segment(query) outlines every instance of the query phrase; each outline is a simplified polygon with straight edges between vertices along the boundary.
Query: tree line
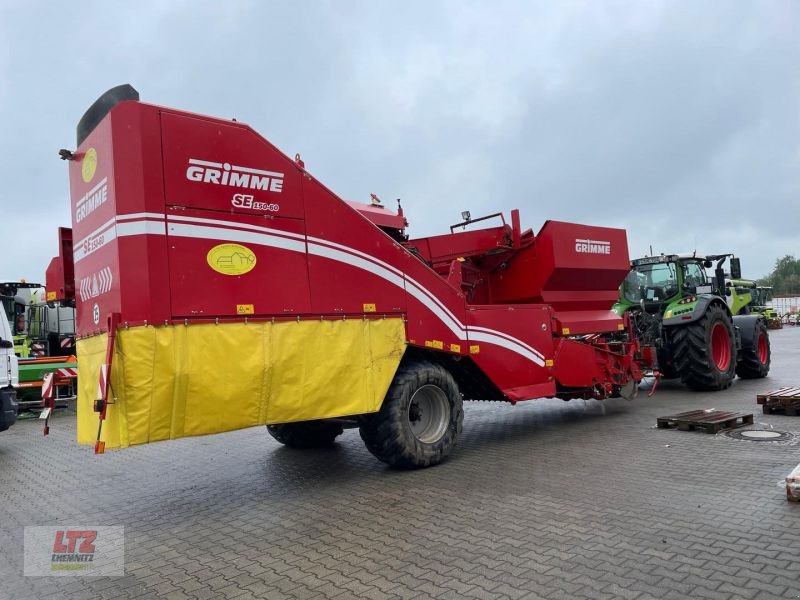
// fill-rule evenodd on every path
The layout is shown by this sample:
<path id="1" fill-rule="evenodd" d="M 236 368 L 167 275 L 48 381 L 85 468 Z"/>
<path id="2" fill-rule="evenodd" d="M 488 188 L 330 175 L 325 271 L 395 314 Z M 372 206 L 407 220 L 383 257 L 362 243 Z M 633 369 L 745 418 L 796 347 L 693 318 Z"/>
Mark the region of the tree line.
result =
<path id="1" fill-rule="evenodd" d="M 773 295 L 800 295 L 800 260 L 796 259 L 791 255 L 787 255 L 782 258 L 776 260 L 775 267 L 771 273 L 758 281 L 758 285 L 773 286 Z"/>

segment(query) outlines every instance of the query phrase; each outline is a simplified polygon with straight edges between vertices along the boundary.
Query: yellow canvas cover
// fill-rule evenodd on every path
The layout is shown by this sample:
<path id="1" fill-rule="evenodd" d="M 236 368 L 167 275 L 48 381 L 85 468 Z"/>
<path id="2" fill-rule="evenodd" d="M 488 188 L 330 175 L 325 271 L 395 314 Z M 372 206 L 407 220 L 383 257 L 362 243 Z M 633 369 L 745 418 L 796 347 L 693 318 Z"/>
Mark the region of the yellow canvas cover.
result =
<path id="1" fill-rule="evenodd" d="M 337 417 L 378 411 L 406 348 L 404 325 L 402 318 L 372 319 L 320 320 L 145 326 L 120 329 L 117 334 L 111 372 L 108 410 L 101 437 L 109 449 L 162 440 L 223 432 L 260 425 Z M 105 358 L 107 333 L 78 340 L 78 443 L 95 444 L 100 416 L 92 408 L 98 394 L 98 376 Z"/>

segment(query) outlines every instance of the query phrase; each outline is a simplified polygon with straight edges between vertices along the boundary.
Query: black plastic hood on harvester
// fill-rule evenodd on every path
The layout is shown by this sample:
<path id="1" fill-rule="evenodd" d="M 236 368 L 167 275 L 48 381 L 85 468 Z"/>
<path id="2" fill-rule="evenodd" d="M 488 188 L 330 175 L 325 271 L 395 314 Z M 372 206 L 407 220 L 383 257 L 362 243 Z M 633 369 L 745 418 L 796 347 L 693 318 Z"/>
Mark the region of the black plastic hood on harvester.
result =
<path id="1" fill-rule="evenodd" d="M 77 139 L 77 147 L 83 142 L 114 106 L 121 102 L 131 100 L 138 101 L 140 98 L 138 91 L 129 84 L 123 84 L 110 89 L 100 96 L 87 110 L 79 121 L 76 129 Z"/>

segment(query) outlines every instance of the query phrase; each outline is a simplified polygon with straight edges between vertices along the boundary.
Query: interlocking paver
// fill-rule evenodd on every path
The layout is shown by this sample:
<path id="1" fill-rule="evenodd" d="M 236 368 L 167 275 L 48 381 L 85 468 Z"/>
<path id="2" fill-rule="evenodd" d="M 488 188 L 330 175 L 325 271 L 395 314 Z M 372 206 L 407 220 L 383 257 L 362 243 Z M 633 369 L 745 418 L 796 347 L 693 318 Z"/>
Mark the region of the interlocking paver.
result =
<path id="1" fill-rule="evenodd" d="M 666 380 L 652 399 L 643 394 L 635 401 L 535 401 L 512 407 L 497 403 L 467 404 L 463 434 L 456 453 L 440 467 L 416 472 L 392 471 L 373 459 L 362 446 L 356 431 L 347 431 L 332 450 L 302 452 L 280 447 L 260 429 L 149 445 L 95 457 L 89 449 L 74 445 L 74 414 L 57 413 L 47 439 L 36 420 L 22 420 L 0 436 L 0 582 L 0 599 L 217 598 L 424 600 L 458 598 L 536 599 L 671 598 L 747 599 L 800 598 L 800 544 L 796 527 L 800 506 L 786 503 L 779 480 L 800 461 L 800 438 L 782 444 L 735 441 L 726 437 L 657 430 L 654 417 L 701 407 L 755 412 L 755 394 L 768 388 L 800 383 L 800 328 L 773 332 L 773 371 L 767 381 L 736 381 L 730 390 L 714 394 L 692 393 Z M 37 524 L 125 525 L 126 529 L 126 577 L 110 579 L 22 578 L 22 526 Z M 800 417 L 756 416 L 780 431 L 800 432 Z"/>

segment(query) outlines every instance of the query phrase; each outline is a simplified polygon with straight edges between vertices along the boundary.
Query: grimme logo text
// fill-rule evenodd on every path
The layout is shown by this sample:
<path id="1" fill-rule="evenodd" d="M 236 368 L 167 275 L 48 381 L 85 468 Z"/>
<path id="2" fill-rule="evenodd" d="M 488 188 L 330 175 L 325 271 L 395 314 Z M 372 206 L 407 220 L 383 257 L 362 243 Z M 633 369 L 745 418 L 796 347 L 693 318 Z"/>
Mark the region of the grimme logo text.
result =
<path id="1" fill-rule="evenodd" d="M 262 190 L 277 193 L 282 192 L 284 173 L 274 172 L 222 163 L 213 162 L 196 159 L 189 159 L 189 165 L 186 171 L 186 177 L 189 181 L 215 184 L 245 189 Z"/>
<path id="2" fill-rule="evenodd" d="M 606 254 L 607 255 L 611 253 L 611 243 L 608 241 L 601 241 L 586 239 L 576 239 L 575 244 L 575 251 L 579 253 Z"/>

